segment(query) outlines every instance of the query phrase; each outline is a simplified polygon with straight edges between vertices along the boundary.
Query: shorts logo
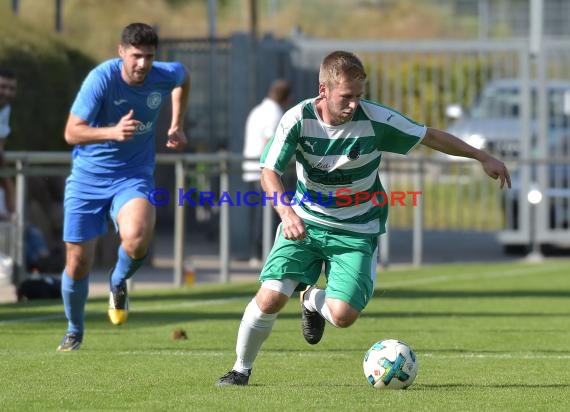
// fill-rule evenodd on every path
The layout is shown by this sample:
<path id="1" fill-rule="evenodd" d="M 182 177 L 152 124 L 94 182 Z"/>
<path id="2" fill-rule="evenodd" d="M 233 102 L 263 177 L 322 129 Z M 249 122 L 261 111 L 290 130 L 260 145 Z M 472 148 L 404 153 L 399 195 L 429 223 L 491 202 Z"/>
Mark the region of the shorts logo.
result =
<path id="1" fill-rule="evenodd" d="M 151 109 L 155 109 L 159 107 L 161 103 L 162 99 L 161 93 L 157 92 L 152 92 L 147 98 L 146 105 Z"/>

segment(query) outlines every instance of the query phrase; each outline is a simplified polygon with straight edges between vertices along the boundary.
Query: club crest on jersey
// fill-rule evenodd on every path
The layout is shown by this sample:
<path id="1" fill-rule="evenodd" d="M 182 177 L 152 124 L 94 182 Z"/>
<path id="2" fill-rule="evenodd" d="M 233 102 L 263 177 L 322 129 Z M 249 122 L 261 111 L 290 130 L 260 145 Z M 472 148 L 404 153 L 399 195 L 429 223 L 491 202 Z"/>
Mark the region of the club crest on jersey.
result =
<path id="1" fill-rule="evenodd" d="M 162 95 L 158 92 L 152 92 L 147 98 L 146 105 L 151 109 L 156 109 L 160 106 L 162 99 Z"/>
<path id="2" fill-rule="evenodd" d="M 360 154 L 360 147 L 359 143 L 356 143 L 351 149 L 348 154 L 347 157 L 351 160 L 355 160 L 359 158 Z"/>

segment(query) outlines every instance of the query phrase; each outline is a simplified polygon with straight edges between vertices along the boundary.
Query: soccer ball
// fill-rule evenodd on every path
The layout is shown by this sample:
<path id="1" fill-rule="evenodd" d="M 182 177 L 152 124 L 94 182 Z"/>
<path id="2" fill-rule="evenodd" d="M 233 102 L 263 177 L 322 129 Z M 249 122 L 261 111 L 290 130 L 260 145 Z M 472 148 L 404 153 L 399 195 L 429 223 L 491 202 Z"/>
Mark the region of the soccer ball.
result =
<path id="1" fill-rule="evenodd" d="M 416 377 L 419 365 L 416 355 L 410 346 L 403 342 L 395 339 L 388 339 L 374 343 L 366 353 L 363 360 L 363 366 L 364 374 L 369 384 L 378 389 L 404 389 L 410 386 Z"/>

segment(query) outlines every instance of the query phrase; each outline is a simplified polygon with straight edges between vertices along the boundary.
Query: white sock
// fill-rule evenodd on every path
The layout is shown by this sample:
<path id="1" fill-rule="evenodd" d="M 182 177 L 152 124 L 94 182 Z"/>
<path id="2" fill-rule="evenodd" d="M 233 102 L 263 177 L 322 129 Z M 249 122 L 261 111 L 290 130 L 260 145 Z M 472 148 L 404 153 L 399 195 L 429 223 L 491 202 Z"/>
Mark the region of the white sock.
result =
<path id="1" fill-rule="evenodd" d="M 314 287 L 304 294 L 304 298 L 303 305 L 310 311 L 317 312 L 325 319 L 331 324 L 336 327 L 336 325 L 333 320 L 329 309 L 326 303 L 326 295 L 325 290 Z"/>
<path id="2" fill-rule="evenodd" d="M 249 374 L 255 359 L 260 349 L 262 344 L 269 336 L 278 314 L 265 314 L 259 308 L 254 297 L 247 306 L 244 312 L 240 325 L 237 338 L 236 349 L 237 359 L 233 367 L 235 371 L 246 374 Z"/>

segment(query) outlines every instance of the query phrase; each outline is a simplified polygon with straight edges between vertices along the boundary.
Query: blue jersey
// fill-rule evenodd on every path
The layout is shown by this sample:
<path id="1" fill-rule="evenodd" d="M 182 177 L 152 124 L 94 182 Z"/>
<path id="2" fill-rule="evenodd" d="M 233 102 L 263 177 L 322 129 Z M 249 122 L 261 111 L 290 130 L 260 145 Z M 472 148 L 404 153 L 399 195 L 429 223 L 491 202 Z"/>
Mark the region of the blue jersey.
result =
<path id="1" fill-rule="evenodd" d="M 164 102 L 169 99 L 173 89 L 183 83 L 186 75 L 183 65 L 177 62 L 154 62 L 143 84 L 132 86 L 127 84 L 121 77 L 122 60 L 117 58 L 102 63 L 92 70 L 85 79 L 71 109 L 71 113 L 88 122 L 91 127 L 106 127 L 115 125 L 132 109 L 134 113 L 133 118 L 141 123 L 131 140 L 121 142 L 109 141 L 91 144 L 75 145 L 73 152 L 73 172 L 81 175 L 97 177 L 129 177 L 143 174 L 152 175 L 155 163 L 155 131 L 159 114 Z"/>

